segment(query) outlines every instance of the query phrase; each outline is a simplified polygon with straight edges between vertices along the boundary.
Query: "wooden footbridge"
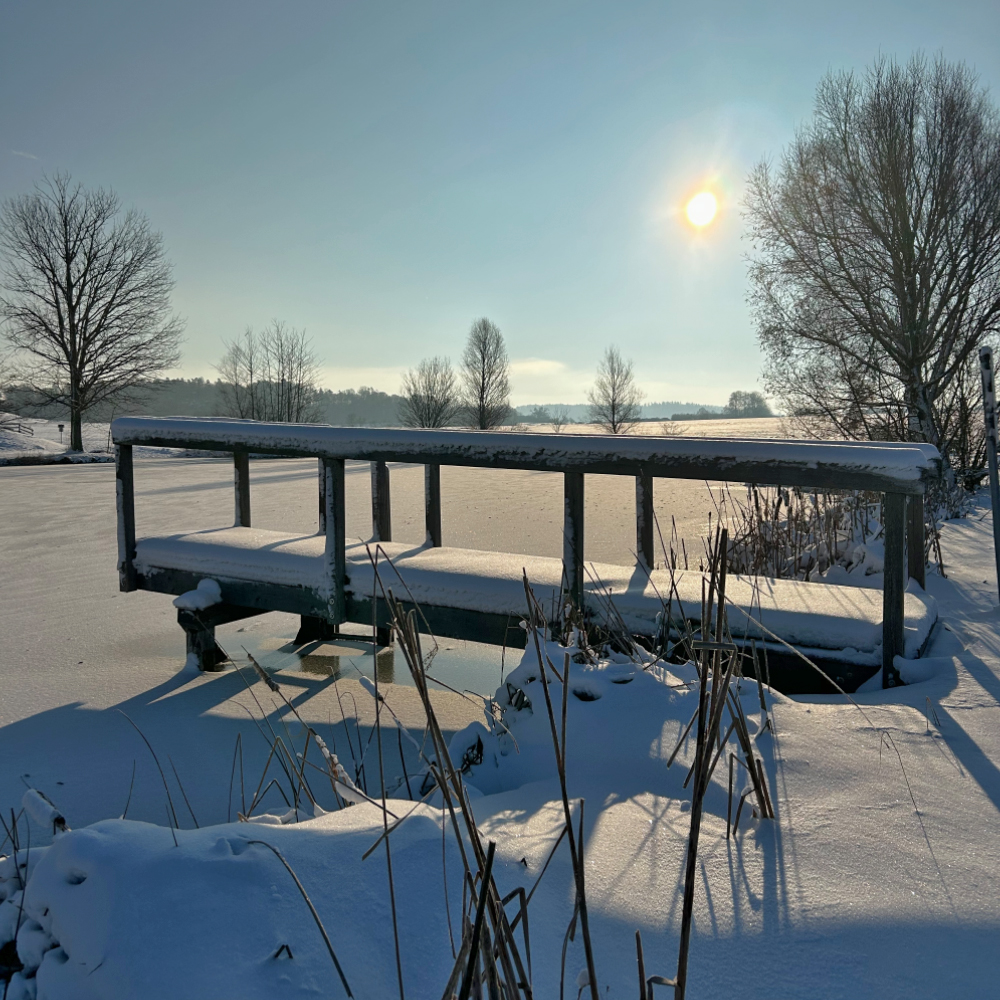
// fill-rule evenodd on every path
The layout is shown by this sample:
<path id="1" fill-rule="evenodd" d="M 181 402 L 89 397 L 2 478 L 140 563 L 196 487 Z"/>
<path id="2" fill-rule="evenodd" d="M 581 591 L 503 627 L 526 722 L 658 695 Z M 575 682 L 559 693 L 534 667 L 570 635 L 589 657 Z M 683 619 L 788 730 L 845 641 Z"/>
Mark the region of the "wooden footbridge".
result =
<path id="1" fill-rule="evenodd" d="M 526 612 L 521 573 L 525 569 L 544 607 L 564 601 L 599 617 L 610 593 L 617 612 L 635 634 L 655 635 L 671 582 L 669 574 L 654 568 L 653 483 L 659 477 L 884 493 L 885 551 L 884 591 L 795 581 L 731 578 L 727 596 L 747 613 L 745 626 L 733 621 L 733 631 L 766 644 L 772 633 L 809 652 L 840 685 L 851 689 L 881 666 L 885 685 L 895 682 L 894 656 L 918 656 L 937 617 L 931 600 L 906 585 L 909 577 L 922 587 L 924 580 L 923 496 L 928 483 L 941 473 L 937 450 L 926 445 L 554 434 L 436 430 L 348 428 L 217 419 L 128 417 L 115 420 L 120 587 L 124 592 L 139 589 L 181 595 L 208 577 L 220 585 L 223 601 L 199 612 L 179 610 L 179 620 L 202 670 L 215 667 L 215 626 L 268 611 L 290 612 L 301 616 L 300 640 L 330 638 L 344 622 L 388 625 L 388 611 L 377 590 L 369 543 L 348 543 L 345 534 L 345 461 L 372 463 L 372 539 L 393 564 L 383 568 L 383 580 L 419 606 L 428 628 L 437 635 L 497 644 L 524 645 L 518 621 Z M 563 559 L 442 547 L 440 468 L 444 465 L 561 473 L 564 484 Z M 233 453 L 235 525 L 135 539 L 133 446 L 149 446 Z M 251 523 L 249 456 L 318 458 L 318 534 L 306 535 L 255 529 Z M 636 567 L 584 563 L 584 483 L 587 473 L 635 478 Z M 418 547 L 391 541 L 389 463 L 424 465 L 426 542 Z M 677 620 L 700 617 L 700 573 L 675 574 Z"/>

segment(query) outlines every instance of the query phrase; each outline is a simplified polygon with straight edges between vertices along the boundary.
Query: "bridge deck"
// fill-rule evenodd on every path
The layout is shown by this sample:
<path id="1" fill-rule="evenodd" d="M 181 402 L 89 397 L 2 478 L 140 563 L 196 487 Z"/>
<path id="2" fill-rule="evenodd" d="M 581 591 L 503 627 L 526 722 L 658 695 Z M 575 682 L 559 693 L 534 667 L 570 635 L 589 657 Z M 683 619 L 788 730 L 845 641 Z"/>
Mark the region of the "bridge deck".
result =
<path id="1" fill-rule="evenodd" d="M 439 634 L 476 641 L 496 641 L 496 635 L 477 618 L 483 613 L 510 618 L 514 627 L 526 611 L 521 571 L 525 571 L 543 607 L 557 606 L 562 584 L 562 563 L 559 559 L 519 554 L 402 544 L 357 542 L 346 546 L 348 621 L 371 623 L 370 598 L 377 588 L 370 553 L 380 557 L 383 586 L 415 601 L 431 618 L 442 609 L 477 613 L 457 630 L 445 620 Z M 198 579 L 209 577 L 220 582 L 227 603 L 318 615 L 328 606 L 329 590 L 324 570 L 325 538 L 234 526 L 138 540 L 136 566 L 145 587 L 177 594 L 194 587 Z M 726 596 L 756 622 L 734 612 L 729 616 L 734 635 L 766 639 L 756 620 L 794 646 L 835 653 L 838 660 L 873 667 L 879 663 L 882 637 L 882 594 L 879 590 L 766 578 L 730 577 Z M 652 635 L 672 586 L 668 571 L 588 562 L 584 606 L 600 621 L 606 613 L 607 593 L 629 629 L 640 635 Z M 905 594 L 905 656 L 918 655 L 937 617 L 933 599 L 919 593 Z M 672 621 L 698 621 L 701 608 L 701 573 L 681 571 L 674 576 L 681 607 L 673 600 Z M 262 584 L 270 591 L 255 598 Z"/>

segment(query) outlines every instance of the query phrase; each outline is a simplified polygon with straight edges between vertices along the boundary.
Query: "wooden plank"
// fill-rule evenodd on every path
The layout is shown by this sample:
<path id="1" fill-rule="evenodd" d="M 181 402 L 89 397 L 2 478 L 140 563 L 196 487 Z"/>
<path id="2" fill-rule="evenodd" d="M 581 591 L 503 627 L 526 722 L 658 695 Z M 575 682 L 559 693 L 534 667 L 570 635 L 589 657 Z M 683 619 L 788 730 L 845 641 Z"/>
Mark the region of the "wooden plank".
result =
<path id="1" fill-rule="evenodd" d="M 335 626 L 345 620 L 346 551 L 345 520 L 345 465 L 343 459 L 324 458 L 326 541 L 324 556 L 325 575 L 329 586 L 329 601 L 328 618 Z"/>
<path id="2" fill-rule="evenodd" d="M 117 445 L 115 453 L 116 457 L 116 491 L 118 554 L 118 567 L 120 590 L 124 592 L 131 592 L 138 588 L 136 571 L 134 562 L 136 553 L 133 454 L 131 445 Z"/>
<path id="3" fill-rule="evenodd" d="M 575 608 L 582 610 L 584 606 L 584 475 L 576 472 L 566 472 L 564 476 L 564 528 L 563 551 L 563 574 L 568 598 Z"/>
<path id="4" fill-rule="evenodd" d="M 318 534 L 326 534 L 326 478 L 323 460 L 321 458 L 317 460 L 318 468 L 318 497 L 319 503 L 318 526 Z"/>
<path id="5" fill-rule="evenodd" d="M 909 496 L 907 503 L 907 514 L 908 520 L 906 545 L 907 553 L 908 575 L 923 588 L 925 587 L 925 536 L 924 513 L 924 498 L 920 496 Z"/>
<path id="6" fill-rule="evenodd" d="M 425 514 L 426 544 L 433 547 L 441 547 L 442 540 L 440 469 L 440 464 L 433 463 L 425 465 Z"/>
<path id="7" fill-rule="evenodd" d="M 894 663 L 895 656 L 904 654 L 904 600 L 906 577 L 905 533 L 906 511 L 906 498 L 903 494 L 887 493 L 884 497 L 883 513 L 884 529 L 883 655 L 883 688 L 895 687 L 902 682 Z"/>
<path id="8" fill-rule="evenodd" d="M 249 464 L 249 454 L 245 451 L 237 450 L 233 452 L 234 468 L 235 516 L 235 526 L 251 527 L 251 519 Z"/>
<path id="9" fill-rule="evenodd" d="M 371 485 L 373 541 L 388 542 L 392 540 L 391 522 L 390 479 L 388 466 L 384 461 L 371 462 Z"/>
<path id="10" fill-rule="evenodd" d="M 638 559 L 646 568 L 653 569 L 655 560 L 654 545 L 653 478 L 647 474 L 643 473 L 635 477 L 636 489 L 636 551 Z"/>

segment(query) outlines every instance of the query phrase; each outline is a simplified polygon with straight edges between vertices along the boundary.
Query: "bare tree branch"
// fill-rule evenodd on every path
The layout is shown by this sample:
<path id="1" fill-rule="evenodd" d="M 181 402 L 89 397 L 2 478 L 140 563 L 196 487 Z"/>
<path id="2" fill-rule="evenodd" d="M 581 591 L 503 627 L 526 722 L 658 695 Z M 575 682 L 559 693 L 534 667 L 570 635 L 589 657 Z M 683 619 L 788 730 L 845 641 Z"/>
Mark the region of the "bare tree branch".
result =
<path id="1" fill-rule="evenodd" d="M 408 371 L 404 374 L 401 392 L 402 398 L 399 409 L 400 418 L 404 426 L 437 428 L 450 425 L 462 410 L 455 375 L 448 358 L 436 357 L 422 360 L 416 368 Z"/>
<path id="2" fill-rule="evenodd" d="M 791 412 L 852 437 L 925 441 L 936 444 L 951 462 L 963 462 L 977 451 L 968 422 L 969 368 L 977 347 L 994 339 L 1000 327 L 1000 118 L 968 67 L 917 57 L 904 66 L 881 58 L 861 80 L 852 73 L 831 73 L 819 84 L 813 121 L 796 136 L 776 167 L 761 162 L 750 175 L 746 211 L 756 252 L 750 263 L 751 301 L 765 357 L 765 386 Z"/>
<path id="3" fill-rule="evenodd" d="M 318 418 L 318 392 L 319 362 L 306 333 L 277 320 L 273 321 L 259 333 L 247 326 L 242 339 L 226 343 L 226 353 L 217 367 L 222 383 L 222 403 L 223 415 L 255 420 L 286 422 L 316 422 Z"/>
<path id="4" fill-rule="evenodd" d="M 0 311 L 4 335 L 15 352 L 18 379 L 45 400 L 69 406 L 72 450 L 82 450 L 82 415 L 90 408 L 107 400 L 127 400 L 151 378 L 178 363 L 182 321 L 169 313 L 173 281 L 160 233 L 153 232 L 144 216 L 132 209 L 123 212 L 117 195 L 102 189 L 87 191 L 62 173 L 37 185 L 34 193 L 7 200 L 0 211 Z"/>
<path id="5" fill-rule="evenodd" d="M 591 420 L 613 434 L 628 433 L 638 421 L 641 410 L 640 404 L 644 394 L 635 383 L 632 361 L 624 361 L 616 347 L 608 347 L 598 367 L 594 388 L 588 393 Z"/>
<path id="6" fill-rule="evenodd" d="M 485 317 L 473 322 L 462 360 L 462 380 L 464 392 L 464 403 L 471 426 L 481 429 L 488 429 L 501 425 L 511 411 L 510 398 L 509 361 L 500 329 Z"/>

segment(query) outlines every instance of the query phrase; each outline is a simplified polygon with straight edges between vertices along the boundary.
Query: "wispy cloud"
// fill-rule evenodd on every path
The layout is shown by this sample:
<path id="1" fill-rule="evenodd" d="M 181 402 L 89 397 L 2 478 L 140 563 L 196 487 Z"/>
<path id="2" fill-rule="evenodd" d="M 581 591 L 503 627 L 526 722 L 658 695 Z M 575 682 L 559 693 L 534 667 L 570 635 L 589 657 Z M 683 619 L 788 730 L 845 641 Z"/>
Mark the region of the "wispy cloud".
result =
<path id="1" fill-rule="evenodd" d="M 28 152 L 16 150 L 10 150 L 11 155 L 12 155 L 32 160 L 37 160 L 40 158 L 35 155 Z"/>

